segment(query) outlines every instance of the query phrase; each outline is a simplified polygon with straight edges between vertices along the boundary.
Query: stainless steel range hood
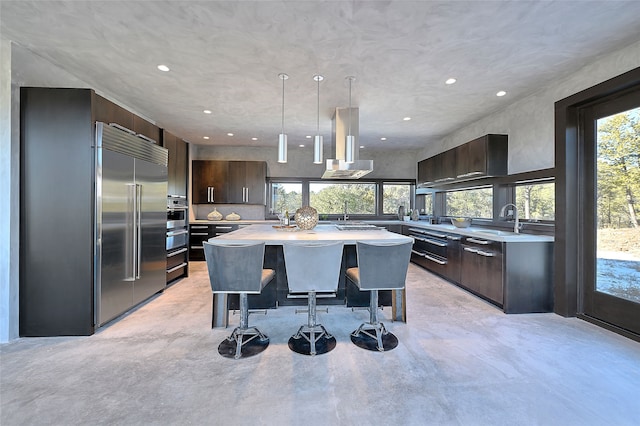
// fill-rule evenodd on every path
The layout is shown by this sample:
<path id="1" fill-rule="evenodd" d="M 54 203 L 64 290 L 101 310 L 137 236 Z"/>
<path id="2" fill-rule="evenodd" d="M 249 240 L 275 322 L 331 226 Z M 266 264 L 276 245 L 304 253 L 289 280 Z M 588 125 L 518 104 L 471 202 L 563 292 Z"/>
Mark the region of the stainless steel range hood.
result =
<path id="1" fill-rule="evenodd" d="M 326 168 L 322 176 L 323 179 L 358 179 L 373 171 L 373 160 L 359 160 L 359 108 L 337 108 L 332 123 L 332 129 L 331 152 L 335 152 L 335 158 L 326 160 Z M 351 135 L 355 136 L 356 147 L 353 163 L 346 163 L 346 137 L 349 132 L 349 118 L 351 115 Z"/>

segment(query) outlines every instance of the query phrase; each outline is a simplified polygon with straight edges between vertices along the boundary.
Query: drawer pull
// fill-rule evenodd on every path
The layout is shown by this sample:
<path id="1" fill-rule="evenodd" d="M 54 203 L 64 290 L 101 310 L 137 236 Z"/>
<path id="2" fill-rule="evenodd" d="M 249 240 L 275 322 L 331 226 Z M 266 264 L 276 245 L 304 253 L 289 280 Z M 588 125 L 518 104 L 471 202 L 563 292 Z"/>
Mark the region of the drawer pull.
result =
<path id="1" fill-rule="evenodd" d="M 485 240 L 481 240 L 473 238 L 467 238 L 467 241 L 470 242 L 478 244 L 486 245 L 490 244 L 490 241 Z"/>
<path id="2" fill-rule="evenodd" d="M 427 235 L 437 238 L 445 238 L 448 236 L 444 234 L 439 234 L 431 232 L 423 231 L 424 234 Z"/>
<path id="3" fill-rule="evenodd" d="M 204 250 L 204 247 L 202 246 L 191 246 L 190 248 L 193 250 Z"/>
<path id="4" fill-rule="evenodd" d="M 191 225 L 191 229 L 208 229 L 208 226 L 204 225 Z"/>
<path id="5" fill-rule="evenodd" d="M 440 247 L 447 247 L 447 243 L 429 239 L 425 239 L 425 242 Z"/>
<path id="6" fill-rule="evenodd" d="M 207 236 L 210 234 L 206 233 L 191 233 L 191 236 Z"/>
<path id="7" fill-rule="evenodd" d="M 167 270 L 166 273 L 168 274 L 176 271 L 188 265 L 186 264 L 188 263 L 183 263 L 177 266 Z"/>
<path id="8" fill-rule="evenodd" d="M 167 254 L 167 257 L 172 257 L 177 255 L 183 253 L 187 252 L 189 250 L 187 248 L 183 248 L 181 249 Z"/>
<path id="9" fill-rule="evenodd" d="M 446 265 L 447 263 L 447 261 L 444 261 L 425 254 L 424 256 L 426 259 L 441 265 Z"/>

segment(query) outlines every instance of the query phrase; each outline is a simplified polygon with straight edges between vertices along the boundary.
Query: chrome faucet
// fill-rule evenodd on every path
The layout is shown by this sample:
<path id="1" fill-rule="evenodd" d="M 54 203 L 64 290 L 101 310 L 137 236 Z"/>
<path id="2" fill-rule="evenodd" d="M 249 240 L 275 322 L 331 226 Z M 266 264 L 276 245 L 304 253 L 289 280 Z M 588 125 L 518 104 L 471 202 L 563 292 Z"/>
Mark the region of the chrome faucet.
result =
<path id="1" fill-rule="evenodd" d="M 502 207 L 502 208 L 499 215 L 501 217 L 505 217 L 505 213 L 508 207 L 511 206 L 513 207 L 513 213 L 515 221 L 514 228 L 514 233 L 519 233 L 520 226 L 519 225 L 518 211 L 516 205 L 511 203 L 509 203 Z"/>
<path id="2" fill-rule="evenodd" d="M 346 200 L 344 203 L 344 212 L 343 219 L 344 221 L 348 220 L 348 204 Z"/>

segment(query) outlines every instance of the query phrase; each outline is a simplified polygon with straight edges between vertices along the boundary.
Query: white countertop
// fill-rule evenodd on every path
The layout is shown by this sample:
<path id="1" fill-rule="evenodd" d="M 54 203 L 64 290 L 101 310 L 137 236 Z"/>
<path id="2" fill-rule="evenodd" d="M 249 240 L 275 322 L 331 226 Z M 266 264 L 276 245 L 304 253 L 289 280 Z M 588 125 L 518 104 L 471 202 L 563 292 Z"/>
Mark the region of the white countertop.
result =
<path id="1" fill-rule="evenodd" d="M 493 241 L 506 242 L 554 242 L 554 236 L 538 235 L 523 233 L 516 234 L 516 233 L 479 227 L 457 228 L 453 225 L 447 224 L 431 224 L 426 221 L 375 220 L 366 220 L 364 221 L 349 221 L 346 223 L 361 222 L 380 225 L 393 225 L 391 224 L 403 225 L 428 230 L 452 233 L 460 235 Z M 248 225 L 262 225 L 270 227 L 279 223 L 277 220 L 251 220 L 225 221 L 196 220 L 189 223 L 196 224 L 225 225 L 233 224 Z M 313 231 L 320 232 L 318 227 L 332 227 L 335 231 L 341 234 L 345 232 L 375 233 L 380 231 L 338 231 L 334 225 L 342 222 L 341 221 L 326 223 L 321 222 Z M 303 239 L 292 237 L 285 240 L 290 240 Z M 286 233 L 283 231 L 273 231 L 279 234 Z M 313 238 L 304 237 L 308 240 Z M 324 230 L 323 235 L 328 231 Z"/>
<path id="2" fill-rule="evenodd" d="M 272 224 L 262 225 L 254 224 L 226 234 L 215 237 L 215 239 L 231 241 L 238 240 L 245 241 L 249 240 L 260 241 L 264 241 L 268 245 L 280 245 L 284 242 L 289 241 L 342 241 L 347 245 L 354 245 L 358 241 L 370 241 L 399 242 L 414 241 L 411 237 L 405 236 L 395 233 L 390 232 L 383 228 L 376 230 L 354 230 L 340 231 L 334 225 L 328 224 L 317 225 L 314 229 L 310 230 L 285 231 L 275 229 Z"/>
<path id="3" fill-rule="evenodd" d="M 453 225 L 441 224 L 430 224 L 426 222 L 414 221 L 403 222 L 406 226 L 427 230 L 453 233 L 469 237 L 474 237 L 478 239 L 503 242 L 554 242 L 554 237 L 552 236 L 527 234 L 496 230 L 478 227 L 458 228 Z"/>

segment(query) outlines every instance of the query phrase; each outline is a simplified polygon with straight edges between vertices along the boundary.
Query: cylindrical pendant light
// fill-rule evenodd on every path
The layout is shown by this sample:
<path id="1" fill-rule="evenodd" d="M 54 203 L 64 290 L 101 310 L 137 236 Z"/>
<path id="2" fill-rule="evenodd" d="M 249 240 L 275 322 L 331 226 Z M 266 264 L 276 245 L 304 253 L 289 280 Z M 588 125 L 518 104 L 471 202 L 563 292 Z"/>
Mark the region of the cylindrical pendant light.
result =
<path id="1" fill-rule="evenodd" d="M 349 76 L 345 78 L 349 81 L 349 119 L 348 134 L 346 138 L 346 142 L 345 163 L 353 163 L 355 156 L 355 144 L 356 146 L 355 137 L 351 133 L 351 126 L 352 120 L 351 109 L 352 105 L 351 103 L 352 83 L 356 78 L 353 76 Z"/>
<path id="2" fill-rule="evenodd" d="M 317 82 L 317 132 L 314 139 L 314 164 L 323 164 L 323 136 L 320 135 L 319 125 L 320 105 L 320 83 L 325 78 L 321 75 L 316 75 L 312 78 Z"/>
<path id="3" fill-rule="evenodd" d="M 279 134 L 278 151 L 278 163 L 287 163 L 287 136 L 284 130 L 284 120 L 285 94 L 284 90 L 285 80 L 289 78 L 288 74 L 282 73 L 278 75 L 282 82 L 282 128 L 280 136 Z"/>

